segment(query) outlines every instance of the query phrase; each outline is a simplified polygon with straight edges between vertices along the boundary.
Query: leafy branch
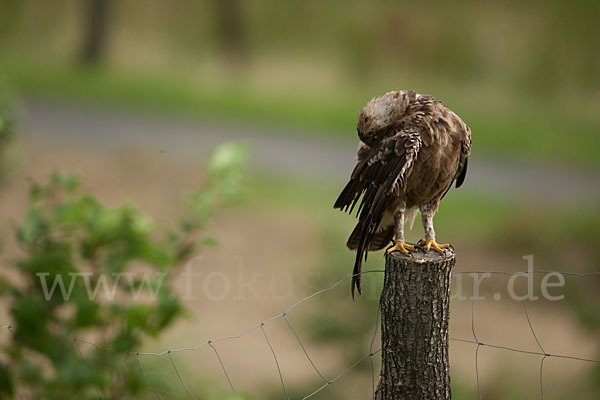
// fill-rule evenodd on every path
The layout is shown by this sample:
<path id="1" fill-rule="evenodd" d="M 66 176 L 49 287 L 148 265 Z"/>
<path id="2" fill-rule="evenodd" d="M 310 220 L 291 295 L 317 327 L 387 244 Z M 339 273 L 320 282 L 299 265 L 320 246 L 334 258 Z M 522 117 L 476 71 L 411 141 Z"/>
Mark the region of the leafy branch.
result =
<path id="1" fill-rule="evenodd" d="M 122 368 L 133 359 L 129 354 L 138 350 L 145 338 L 159 336 L 184 310 L 171 285 L 173 271 L 191 255 L 216 242 L 208 232 L 216 207 L 238 202 L 242 197 L 242 170 L 248 156 L 247 146 L 227 143 L 216 150 L 207 166 L 205 182 L 197 189 L 185 195 L 186 211 L 176 231 L 164 232 L 157 228 L 151 218 L 129 203 L 115 208 L 106 207 L 92 194 L 81 190 L 81 180 L 78 176 L 63 172 L 54 172 L 47 183 L 31 185 L 30 206 L 15 235 L 23 253 L 13 264 L 14 272 L 0 281 L 0 295 L 8 301 L 12 321 L 10 341 L 2 350 L 5 356 L 0 363 L 0 397 L 20 395 L 29 398 L 59 399 L 63 398 L 98 399 L 134 398 L 148 389 L 161 390 L 160 383 L 146 379 L 139 368 Z M 83 347 L 75 338 L 91 338 L 96 345 Z"/>

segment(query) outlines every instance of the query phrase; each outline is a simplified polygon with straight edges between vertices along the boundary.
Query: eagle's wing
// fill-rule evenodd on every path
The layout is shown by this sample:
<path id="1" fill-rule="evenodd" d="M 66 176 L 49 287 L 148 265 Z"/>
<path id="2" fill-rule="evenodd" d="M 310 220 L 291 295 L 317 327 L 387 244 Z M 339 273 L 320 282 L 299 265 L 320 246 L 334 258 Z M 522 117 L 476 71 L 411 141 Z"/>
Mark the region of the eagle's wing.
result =
<path id="1" fill-rule="evenodd" d="M 462 185 L 466 177 L 468 165 L 468 158 L 470 154 L 471 148 L 471 135 L 470 128 L 463 123 L 461 128 L 451 134 L 459 136 L 460 141 L 461 145 L 460 152 L 459 161 L 456 173 L 452 181 L 442 196 L 442 198 L 445 196 L 452 186 L 454 182 L 457 189 Z"/>
<path id="2" fill-rule="evenodd" d="M 457 171 L 456 180 L 456 188 L 459 188 L 463 183 L 466 177 L 467 170 L 468 164 L 468 158 L 470 154 L 471 148 L 471 133 L 469 128 L 465 126 L 466 128 L 457 133 L 461 136 L 461 152 L 459 160 L 459 167 Z"/>
<path id="3" fill-rule="evenodd" d="M 359 158 L 358 163 L 352 173 L 350 180 L 339 196 L 334 207 L 351 213 L 358 203 L 357 214 L 359 218 L 359 223 L 362 227 L 358 244 L 352 283 L 352 291 L 353 297 L 355 286 L 361 294 L 360 275 L 362 260 L 366 260 L 369 247 L 382 219 L 390 198 L 394 190 L 401 190 L 412 169 L 413 162 L 416 158 L 422 142 L 419 133 L 404 130 L 382 140 L 378 145 L 372 148 L 364 158 Z"/>

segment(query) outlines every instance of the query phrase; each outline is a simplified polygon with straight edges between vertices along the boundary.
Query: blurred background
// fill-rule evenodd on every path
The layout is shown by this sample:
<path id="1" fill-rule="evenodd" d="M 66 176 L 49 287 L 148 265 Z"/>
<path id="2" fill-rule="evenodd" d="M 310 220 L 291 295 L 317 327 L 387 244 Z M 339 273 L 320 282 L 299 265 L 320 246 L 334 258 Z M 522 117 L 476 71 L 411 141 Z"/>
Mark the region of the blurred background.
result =
<path id="1" fill-rule="evenodd" d="M 29 182 L 42 180 L 58 168 L 82 173 L 86 187 L 109 205 L 132 201 L 166 227 L 173 223 L 182 191 L 198 183 L 206 157 L 217 144 L 238 139 L 250 143 L 253 158 L 246 174 L 247 202 L 216 214 L 214 232 L 221 245 L 204 253 L 193 269 L 203 276 L 193 281 L 198 295 L 183 300 L 189 313 L 160 338 L 144 344 L 147 351 L 192 346 L 207 339 L 236 334 L 282 311 L 301 298 L 350 274 L 354 255 L 344 247 L 355 220 L 331 208 L 351 171 L 357 143 L 356 116 L 369 99 L 391 90 L 408 89 L 437 96 L 472 128 L 473 147 L 466 184 L 446 197 L 435 220 L 439 241 L 453 243 L 458 255 L 456 270 L 524 271 L 528 267 L 524 256 L 533 254 L 535 268 L 586 273 L 600 270 L 600 178 L 600 2 L 555 0 L 430 2 L 358 1 L 207 0 L 203 1 L 59 0 L 54 1 L 0 0 L 0 81 L 4 106 L 13 114 L 14 137 L 2 141 L 0 204 L 3 265 L 19 250 L 12 239 L 15 223 L 23 218 Z M 368 353 L 375 324 L 382 274 L 371 274 L 365 278 L 366 295 L 352 302 L 348 283 L 306 303 L 289 317 L 315 363 L 329 379 Z M 547 352 L 600 360 L 600 278 L 566 278 L 562 301 L 529 301 L 527 306 L 536 334 Z M 520 303 L 507 297 L 507 279 L 495 276 L 483 281 L 474 312 L 479 341 L 539 352 Z M 482 348 L 477 356 L 481 391 L 484 399 L 532 399 L 540 396 L 540 356 Z M 270 351 L 259 331 L 218 347 L 237 390 L 258 399 L 283 398 L 280 383 Z M 548 358 L 543 365 L 545 399 L 591 399 L 600 397 L 600 369 L 597 364 Z M 291 398 L 303 398 L 322 384 L 283 320 L 267 326 Z M 206 350 L 176 354 L 185 382 L 200 399 L 217 399 L 229 390 L 213 352 Z M 476 399 L 475 344 L 452 341 L 451 348 L 452 382 L 455 399 Z M 371 396 L 371 369 L 367 360 L 331 385 L 336 398 L 361 399 Z M 169 382 L 164 398 L 180 398 L 185 394 L 167 357 L 146 361 L 149 375 Z M 457 297 L 452 301 L 451 337 L 471 339 L 471 302 Z M 233 281 L 254 282 L 247 296 L 225 289 L 220 279 L 205 279 L 215 272 Z M 384 257 L 373 252 L 365 269 L 382 269 Z M 454 293 L 470 295 L 472 281 L 463 276 Z M 407 238 L 414 242 L 423 235 L 418 222 Z M 176 283 L 183 294 L 187 284 L 183 276 Z M 314 398 L 330 398 L 328 390 Z"/>

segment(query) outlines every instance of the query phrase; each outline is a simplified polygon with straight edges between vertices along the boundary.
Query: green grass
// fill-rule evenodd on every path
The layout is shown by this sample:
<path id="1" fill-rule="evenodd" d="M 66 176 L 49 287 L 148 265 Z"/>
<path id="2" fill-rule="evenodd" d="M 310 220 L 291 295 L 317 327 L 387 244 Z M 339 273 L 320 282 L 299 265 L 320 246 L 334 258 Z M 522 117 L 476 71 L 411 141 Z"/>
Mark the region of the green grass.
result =
<path id="1" fill-rule="evenodd" d="M 258 88 L 248 83 L 237 81 L 221 84 L 193 82 L 183 77 L 119 72 L 108 69 L 65 68 L 61 66 L 46 65 L 42 68 L 25 65 L 0 68 L 17 89 L 28 95 L 46 96 L 66 100 L 149 110 L 153 112 L 167 112 L 268 124 L 281 127 L 286 134 L 309 136 L 319 139 L 325 137 L 336 140 L 356 141 L 355 126 L 356 115 L 367 100 L 378 93 L 361 93 L 355 88 L 348 88 L 332 93 L 275 92 Z M 479 101 L 455 88 L 438 88 L 442 98 L 466 120 L 473 130 L 473 151 L 482 154 L 493 154 L 509 158 L 520 158 L 597 169 L 600 165 L 598 150 L 600 146 L 600 127 L 598 121 L 582 112 L 563 110 L 545 100 L 525 95 L 513 94 L 514 99 L 501 106 Z"/>
<path id="2" fill-rule="evenodd" d="M 577 243 L 597 260 L 595 253 L 590 250 L 600 237 L 600 207 L 592 204 L 578 204 L 577 206 L 543 207 L 535 203 L 525 203 L 507 196 L 489 195 L 474 193 L 467 188 L 452 189 L 441 203 L 435 218 L 436 231 L 441 235 L 452 238 L 476 238 L 477 242 L 496 245 L 501 252 L 510 241 L 515 242 L 510 246 L 519 254 L 527 250 L 544 252 L 561 251 L 556 243 L 571 244 Z M 249 177 L 247 184 L 250 189 L 250 201 L 248 206 L 283 212 L 301 213 L 317 223 L 324 229 L 342 234 L 348 234 L 356 222 L 356 218 L 333 209 L 333 204 L 344 182 L 337 185 L 325 185 L 298 179 L 290 180 L 271 174 L 261 173 Z M 417 219 L 413 231 L 407 232 L 409 240 L 415 240 L 421 237 L 423 232 Z"/>
<path id="3" fill-rule="evenodd" d="M 333 209 L 333 204 L 345 182 L 335 185 L 315 184 L 306 180 L 297 179 L 291 180 L 268 174 L 260 174 L 250 177 L 248 183 L 251 199 L 250 206 L 265 208 L 289 212 L 300 212 L 307 215 L 325 225 L 334 225 L 346 230 L 352 228 L 356 222 L 355 217 Z M 451 230 L 460 235 L 468 235 L 475 234 L 481 237 L 497 238 L 499 227 L 506 225 L 507 216 L 525 214 L 528 207 L 508 198 L 477 195 L 465 190 L 456 190 L 452 189 L 444 199 L 436 216 L 436 226 L 441 230 Z M 415 221 L 414 236 L 418 237 L 421 232 L 419 221 Z"/>
<path id="4" fill-rule="evenodd" d="M 307 129 L 302 133 L 310 133 L 314 130 L 327 130 L 334 136 L 341 130 L 350 131 L 350 138 L 354 139 L 354 131 L 355 117 L 362 104 L 356 100 L 340 101 L 316 100 L 306 96 L 260 92 L 242 83 L 234 82 L 217 86 L 194 84 L 188 79 L 179 77 L 144 74 L 126 74 L 100 68 L 64 68 L 52 66 L 43 67 L 4 67 L 3 69 L 10 82 L 26 94 L 53 97 L 58 99 L 84 101 L 91 104 L 104 104 L 196 115 L 288 125 Z"/>

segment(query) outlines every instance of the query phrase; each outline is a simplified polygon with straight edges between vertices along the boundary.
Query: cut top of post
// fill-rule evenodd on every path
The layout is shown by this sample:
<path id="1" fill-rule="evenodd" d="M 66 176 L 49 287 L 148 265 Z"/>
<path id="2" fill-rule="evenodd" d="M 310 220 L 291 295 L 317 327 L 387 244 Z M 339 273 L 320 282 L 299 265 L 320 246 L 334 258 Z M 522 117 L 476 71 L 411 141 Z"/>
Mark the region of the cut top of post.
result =
<path id="1" fill-rule="evenodd" d="M 410 252 L 408 256 L 398 251 L 387 254 L 387 257 L 391 257 L 395 259 L 399 260 L 403 262 L 413 262 L 417 264 L 424 264 L 430 262 L 439 262 L 445 259 L 455 259 L 455 252 L 453 248 L 447 249 L 443 249 L 444 253 L 443 255 L 432 249 L 427 252 L 417 246 L 418 251 L 414 252 Z"/>

